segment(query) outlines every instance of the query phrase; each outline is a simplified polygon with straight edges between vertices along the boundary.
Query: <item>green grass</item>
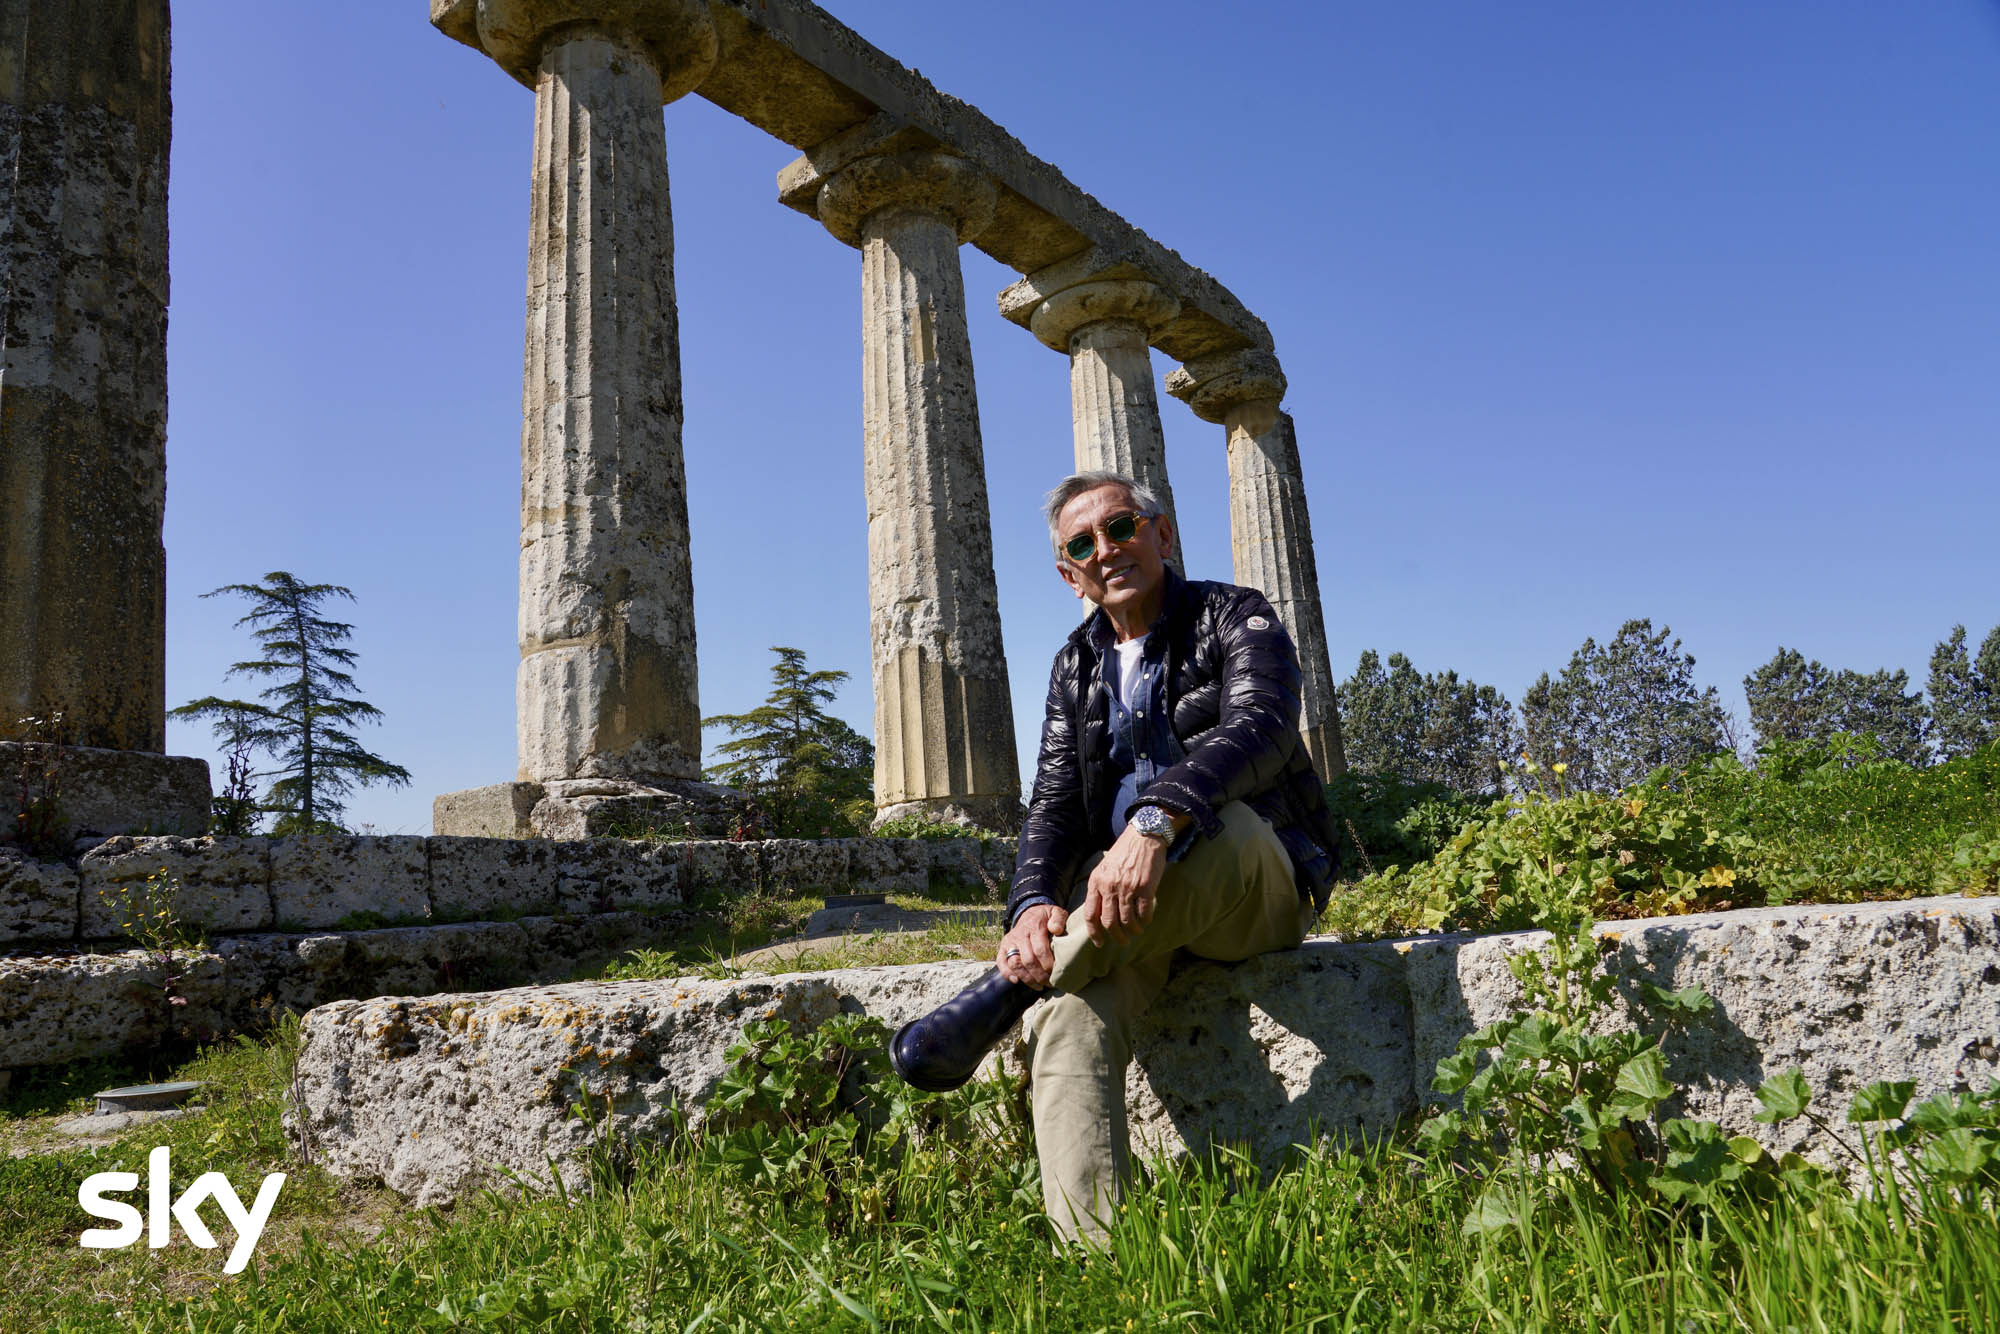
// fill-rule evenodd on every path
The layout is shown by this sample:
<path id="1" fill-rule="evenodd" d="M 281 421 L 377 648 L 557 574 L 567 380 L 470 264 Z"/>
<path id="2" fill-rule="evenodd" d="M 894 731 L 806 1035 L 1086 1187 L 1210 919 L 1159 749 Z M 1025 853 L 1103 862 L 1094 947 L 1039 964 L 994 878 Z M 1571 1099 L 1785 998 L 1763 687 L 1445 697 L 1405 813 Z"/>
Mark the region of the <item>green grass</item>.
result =
<path id="1" fill-rule="evenodd" d="M 193 1331 L 490 1329 L 521 1330 L 1154 1330 L 1166 1328 L 1272 1330 L 1930 1331 L 2000 1328 L 2000 1224 L 1991 1195 L 1964 1198 L 1922 1189 L 1903 1200 L 1854 1200 L 1832 1187 L 1701 1215 L 1628 1214 L 1559 1172 L 1533 1180 L 1517 1227 L 1483 1237 L 1462 1230 L 1477 1182 L 1382 1146 L 1346 1155 L 1322 1146 L 1267 1176 L 1234 1155 L 1152 1167 L 1115 1222 L 1107 1255 L 1055 1254 L 1028 1161 L 1002 1148 L 1023 1132 L 921 1148 L 891 1162 L 889 1189 L 830 1205 L 848 1181 L 834 1171 L 821 1190 L 775 1194 L 688 1146 L 646 1151 L 628 1179 L 605 1176 L 589 1196 L 524 1199 L 492 1192 L 450 1210 L 410 1210 L 382 1191 L 343 1185 L 287 1158 L 277 1126 L 292 1040 L 220 1047 L 174 1072 L 210 1081 L 209 1113 L 132 1133 L 112 1149 L 0 1161 L 0 1329 Z M 177 1238 L 166 1250 L 80 1251 L 74 1237 L 90 1221 L 73 1204 L 84 1173 L 139 1165 L 155 1142 L 174 1147 L 177 1187 L 200 1170 L 221 1169 L 246 1190 L 268 1170 L 292 1173 L 251 1269 L 231 1280 L 219 1274 L 230 1236 L 212 1253 Z"/>

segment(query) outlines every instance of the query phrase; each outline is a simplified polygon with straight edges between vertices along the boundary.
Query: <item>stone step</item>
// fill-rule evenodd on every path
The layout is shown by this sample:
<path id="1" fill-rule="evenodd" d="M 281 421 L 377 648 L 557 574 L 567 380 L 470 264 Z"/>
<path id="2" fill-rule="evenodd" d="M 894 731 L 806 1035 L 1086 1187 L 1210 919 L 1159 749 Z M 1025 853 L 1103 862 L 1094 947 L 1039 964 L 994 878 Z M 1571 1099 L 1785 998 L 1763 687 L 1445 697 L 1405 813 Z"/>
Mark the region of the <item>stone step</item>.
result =
<path id="1" fill-rule="evenodd" d="M 305 838 L 117 837 L 85 849 L 74 863 L 31 860 L 17 849 L 0 848 L 0 948 L 129 939 L 130 904 L 149 877 L 164 870 L 179 885 L 172 904 L 181 923 L 208 934 L 330 929 L 372 913 L 376 924 L 486 920 L 498 915 L 577 915 L 672 907 L 701 892 L 832 891 L 920 892 L 937 885 L 969 887 L 1009 881 L 1014 857 L 1013 840 L 874 838 L 671 843 L 609 839 L 567 840 L 342 835 Z"/>
<path id="2" fill-rule="evenodd" d="M 484 994 L 342 1001 L 308 1013 L 288 1128 L 299 1148 L 340 1177 L 378 1179 L 421 1204 L 445 1202 L 513 1176 L 547 1187 L 552 1168 L 572 1190 L 584 1186 L 586 1153 L 595 1140 L 664 1136 L 678 1107 L 694 1118 L 724 1071 L 724 1053 L 751 1019 L 777 1016 L 808 1027 L 839 1011 L 866 1011 L 892 1027 L 937 1005 L 984 971 L 983 963 L 949 963 L 717 981 L 690 979 L 521 988 Z M 2000 900 L 1950 897 L 1897 903 L 1757 909 L 1607 925 L 1598 933 L 1625 995 L 1642 983 L 1703 987 L 1718 1001 L 1711 1013 L 1668 1041 L 1669 1074 L 1684 1092 L 1664 1113 L 1711 1118 L 1782 1151 L 1806 1147 L 1801 1126 L 1754 1123 L 1756 1085 L 1789 1067 L 1802 1067 L 1825 1109 L 1839 1116 L 1858 1089 L 1877 1079 L 1914 1079 L 1920 1096 L 1993 1079 L 2000 1056 Z M 1482 937 L 1437 936 L 1355 945 L 1322 940 L 1232 967 L 1198 963 L 1180 969 L 1140 1030 L 1128 1109 L 1138 1148 L 1171 1154 L 1217 1142 L 1245 1143 L 1264 1162 L 1316 1134 L 1347 1138 L 1383 1133 L 1433 1100 L 1431 1074 L 1462 1036 L 1506 1014 L 1519 996 L 1507 958 L 1547 942 L 1545 932 Z M 593 1108 L 595 1122 L 574 1117 L 577 1105 Z"/>

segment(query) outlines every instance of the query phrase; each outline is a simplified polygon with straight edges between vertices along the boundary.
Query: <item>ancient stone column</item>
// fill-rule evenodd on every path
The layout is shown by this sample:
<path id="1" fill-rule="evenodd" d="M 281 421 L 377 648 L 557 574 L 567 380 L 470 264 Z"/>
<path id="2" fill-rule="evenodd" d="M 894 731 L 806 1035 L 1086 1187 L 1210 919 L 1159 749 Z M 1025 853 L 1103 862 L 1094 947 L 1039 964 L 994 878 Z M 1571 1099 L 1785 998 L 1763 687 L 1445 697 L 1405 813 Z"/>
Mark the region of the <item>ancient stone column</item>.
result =
<path id="1" fill-rule="evenodd" d="M 863 157 L 839 169 L 819 190 L 817 214 L 833 235 L 863 253 L 864 479 L 867 505 L 876 751 L 875 798 L 881 820 L 915 813 L 1011 831 L 1019 822 L 1019 779 L 993 562 L 988 501 L 958 245 L 990 222 L 997 193 L 991 181 L 968 161 L 933 151 L 909 151 Z"/>
<path id="2" fill-rule="evenodd" d="M 164 568 L 169 40 L 168 0 L 36 0 L 0 6 L 0 350 L 0 738 L 26 716 L 62 711 L 67 742 L 84 746 L 153 753 L 164 750 Z"/>
<path id="3" fill-rule="evenodd" d="M 716 60 L 716 32 L 703 0 L 454 0 L 432 8 L 436 25 L 481 50 L 535 91 L 523 407 L 516 783 L 439 797 L 433 821 L 439 833 L 578 833 L 562 808 L 580 798 L 655 798 L 700 778 L 701 738 L 670 199 L 662 105 L 696 87 Z"/>
<path id="4" fill-rule="evenodd" d="M 1168 376 L 1166 388 L 1204 420 L 1226 426 L 1234 581 L 1264 592 L 1292 636 L 1299 654 L 1303 678 L 1301 732 L 1321 777 L 1343 773 L 1346 768 L 1303 479 L 1292 419 L 1280 407 L 1287 383 L 1274 355 L 1250 349 L 1196 359 Z"/>
<path id="5" fill-rule="evenodd" d="M 1150 334 L 1171 322 L 1179 312 L 1179 300 L 1143 279 L 1100 279 L 1065 288 L 1044 299 L 1030 315 L 1029 328 L 1044 344 L 1070 357 L 1075 466 L 1077 471 L 1112 470 L 1135 478 L 1154 490 L 1170 520 L 1174 513 L 1149 345 Z M 1178 547 L 1172 561 L 1179 567 Z"/>

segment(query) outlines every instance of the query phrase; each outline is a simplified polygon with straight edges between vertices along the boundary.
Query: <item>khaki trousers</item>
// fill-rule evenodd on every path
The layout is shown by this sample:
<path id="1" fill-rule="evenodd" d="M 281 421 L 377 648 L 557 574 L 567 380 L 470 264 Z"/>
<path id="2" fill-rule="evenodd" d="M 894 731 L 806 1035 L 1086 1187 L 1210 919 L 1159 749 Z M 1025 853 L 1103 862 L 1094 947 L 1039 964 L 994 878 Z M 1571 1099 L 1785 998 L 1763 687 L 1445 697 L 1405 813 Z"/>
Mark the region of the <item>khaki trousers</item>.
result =
<path id="1" fill-rule="evenodd" d="M 1182 948 L 1198 958 L 1229 962 L 1300 945 L 1313 919 L 1311 907 L 1298 893 L 1290 860 L 1269 823 L 1238 801 L 1218 812 L 1224 829 L 1212 839 L 1198 840 L 1186 858 L 1167 867 L 1147 929 L 1123 944 L 1094 945 L 1079 921 L 1054 940 L 1053 996 L 1031 1009 L 1027 1027 L 1032 1106 L 1046 1209 L 1058 1232 L 1070 1240 L 1099 1239 L 1123 1192 L 1130 1151 L 1124 1088 L 1134 1022 L 1164 988 L 1173 954 Z M 1082 904 L 1092 863 L 1080 874 L 1068 904 L 1072 912 Z"/>

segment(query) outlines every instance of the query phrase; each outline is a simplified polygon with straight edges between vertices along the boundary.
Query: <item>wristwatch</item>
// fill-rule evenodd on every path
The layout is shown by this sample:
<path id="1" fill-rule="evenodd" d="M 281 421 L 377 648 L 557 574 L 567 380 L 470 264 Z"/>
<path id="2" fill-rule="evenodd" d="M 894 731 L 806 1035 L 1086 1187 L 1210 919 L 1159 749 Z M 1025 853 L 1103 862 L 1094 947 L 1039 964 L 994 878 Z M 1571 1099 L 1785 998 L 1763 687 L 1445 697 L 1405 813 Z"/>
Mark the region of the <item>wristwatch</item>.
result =
<path id="1" fill-rule="evenodd" d="M 1177 837 L 1172 818 L 1166 810 L 1157 805 L 1145 805 L 1139 807 L 1131 814 L 1128 823 L 1144 836 L 1157 840 L 1164 845 L 1171 845 Z"/>

